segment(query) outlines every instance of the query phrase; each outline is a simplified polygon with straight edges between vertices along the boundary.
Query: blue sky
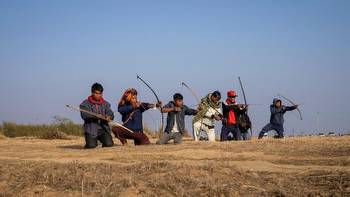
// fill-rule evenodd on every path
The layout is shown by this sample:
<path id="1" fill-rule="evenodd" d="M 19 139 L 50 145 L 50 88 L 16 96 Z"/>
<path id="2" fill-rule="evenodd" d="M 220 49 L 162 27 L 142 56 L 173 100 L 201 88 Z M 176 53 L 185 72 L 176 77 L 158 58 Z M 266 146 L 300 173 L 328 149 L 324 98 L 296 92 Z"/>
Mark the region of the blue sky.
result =
<path id="1" fill-rule="evenodd" d="M 21 123 L 50 123 L 54 115 L 64 116 L 81 123 L 79 115 L 64 108 L 64 104 L 78 104 L 89 95 L 91 83 L 100 82 L 105 86 L 105 97 L 112 103 L 114 108 L 122 93 L 127 87 L 135 87 L 139 90 L 141 99 L 145 101 L 155 101 L 152 93 L 136 79 L 136 74 L 140 74 L 156 91 L 163 102 L 169 101 L 175 92 L 184 93 L 186 104 L 193 105 L 197 102 L 187 90 L 181 87 L 181 82 L 185 80 L 201 97 L 216 89 L 224 94 L 229 89 L 239 90 L 237 77 L 241 76 L 245 86 L 248 102 L 265 105 L 251 107 L 250 111 L 256 130 L 260 130 L 269 119 L 268 105 L 279 92 L 302 104 L 301 109 L 305 120 L 299 122 L 296 111 L 286 115 L 286 127 L 289 133 L 292 129 L 305 132 L 316 130 L 316 113 L 320 113 L 320 127 L 325 130 L 350 131 L 350 107 L 348 103 L 350 78 L 350 13 L 350 1 L 325 1 L 172 1 L 28 1 L 0 0 L 0 67 L 1 71 L 0 84 L 1 93 L 0 102 L 0 121 L 13 121 Z M 152 126 L 160 117 L 159 113 L 155 111 L 145 114 L 145 122 Z"/>

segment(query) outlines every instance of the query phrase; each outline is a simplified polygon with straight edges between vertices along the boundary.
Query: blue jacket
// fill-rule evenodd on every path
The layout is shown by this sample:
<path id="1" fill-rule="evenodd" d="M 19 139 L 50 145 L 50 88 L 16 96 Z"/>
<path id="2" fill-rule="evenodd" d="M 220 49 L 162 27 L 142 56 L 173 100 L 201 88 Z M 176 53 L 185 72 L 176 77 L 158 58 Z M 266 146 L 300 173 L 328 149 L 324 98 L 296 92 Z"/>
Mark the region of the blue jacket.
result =
<path id="1" fill-rule="evenodd" d="M 143 132 L 143 122 L 142 113 L 151 108 L 148 106 L 152 105 L 148 103 L 141 103 L 141 106 L 138 108 L 134 109 L 132 105 L 130 104 L 126 104 L 122 106 L 118 106 L 118 111 L 122 116 L 123 125 L 129 129 L 135 132 Z"/>
<path id="2" fill-rule="evenodd" d="M 284 124 L 284 115 L 287 111 L 291 111 L 296 109 L 296 106 L 282 106 L 278 108 L 276 107 L 276 103 L 281 100 L 276 98 L 273 100 L 273 104 L 270 107 L 271 114 L 270 121 L 271 124 L 281 126 Z"/>

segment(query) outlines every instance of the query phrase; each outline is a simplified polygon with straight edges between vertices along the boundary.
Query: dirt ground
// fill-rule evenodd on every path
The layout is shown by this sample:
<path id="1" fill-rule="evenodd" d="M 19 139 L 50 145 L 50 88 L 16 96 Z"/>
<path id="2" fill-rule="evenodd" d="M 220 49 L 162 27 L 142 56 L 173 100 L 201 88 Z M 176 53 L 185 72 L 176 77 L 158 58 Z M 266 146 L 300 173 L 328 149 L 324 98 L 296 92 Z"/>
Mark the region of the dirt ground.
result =
<path id="1" fill-rule="evenodd" d="M 71 140 L 43 140 L 30 138 L 0 139 L 0 196 L 350 196 L 350 136 L 345 137 L 313 137 L 291 138 L 279 140 L 272 139 L 256 140 L 244 142 L 227 142 L 223 143 L 193 142 L 189 139 L 182 145 L 121 146 L 118 142 L 113 148 L 99 148 L 92 150 L 83 150 L 84 138 L 78 138 Z"/>

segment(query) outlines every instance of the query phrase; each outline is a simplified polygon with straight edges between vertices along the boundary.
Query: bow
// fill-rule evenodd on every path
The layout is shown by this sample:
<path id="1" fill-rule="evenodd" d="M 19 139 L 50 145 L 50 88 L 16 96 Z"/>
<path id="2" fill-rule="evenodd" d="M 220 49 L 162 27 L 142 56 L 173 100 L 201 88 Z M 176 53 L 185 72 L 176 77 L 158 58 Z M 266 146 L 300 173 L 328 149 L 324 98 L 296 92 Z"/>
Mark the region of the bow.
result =
<path id="1" fill-rule="evenodd" d="M 245 93 L 242 82 L 240 77 L 238 77 L 238 78 L 240 85 L 244 100 L 245 105 L 247 105 L 247 101 Z M 250 127 L 251 137 L 253 133 L 252 132 L 252 126 L 250 126 Z M 248 117 L 248 112 L 246 112 L 246 113 Z"/>
<path id="2" fill-rule="evenodd" d="M 297 106 L 293 101 L 284 96 L 280 94 L 276 95 L 284 99 L 290 103 L 295 106 Z M 298 107 L 296 108 L 300 116 L 300 120 L 304 120 L 303 119 L 300 109 Z"/>
<path id="3" fill-rule="evenodd" d="M 201 105 L 201 101 L 197 94 L 189 87 L 186 83 L 182 82 L 182 86 L 186 87 L 195 98 L 196 99 L 198 103 L 198 106 L 200 109 Z M 203 117 L 202 116 L 201 121 L 200 130 L 198 134 L 194 132 L 194 127 L 193 130 L 193 135 L 196 135 L 199 140 L 200 135 L 200 131 L 202 130 L 203 121 Z M 214 108 L 213 109 L 220 115 L 222 115 L 222 113 L 221 113 L 217 110 Z"/>
<path id="4" fill-rule="evenodd" d="M 196 99 L 198 103 L 199 104 L 200 104 L 200 100 L 196 93 L 189 87 L 186 83 L 182 82 L 182 86 L 185 86 L 191 93 Z"/>
<path id="5" fill-rule="evenodd" d="M 198 107 L 199 105 L 200 107 L 201 101 L 198 96 L 186 83 L 182 82 L 182 85 L 186 87 L 196 99 L 198 103 Z M 221 113 L 217 110 L 214 108 L 213 108 L 218 114 L 222 115 L 222 113 Z"/>
<path id="6" fill-rule="evenodd" d="M 152 92 L 156 98 L 157 102 L 160 103 L 160 101 L 158 96 L 150 85 L 143 80 L 139 75 L 137 75 L 137 79 L 139 80 L 147 86 Z M 162 119 L 161 131 L 162 130 L 163 132 L 164 126 L 164 116 L 162 112 L 162 106 L 160 106 L 160 111 Z"/>
<path id="7" fill-rule="evenodd" d="M 80 112 L 85 113 L 89 115 L 93 116 L 99 119 L 104 120 L 108 122 L 110 126 L 120 128 L 124 130 L 124 131 L 128 131 L 129 132 L 134 133 L 133 131 L 127 128 L 121 124 L 115 121 L 113 121 L 100 114 L 87 110 L 83 109 L 79 107 L 75 107 L 70 105 L 67 105 L 65 106 L 73 110 Z"/>
<path id="8" fill-rule="evenodd" d="M 182 86 L 186 87 L 195 98 L 198 103 L 198 106 L 200 106 L 201 102 L 197 94 L 184 82 L 182 82 Z M 198 134 L 198 136 L 195 132 L 193 127 L 193 135 L 196 135 L 199 140 L 200 134 L 199 132 Z M 202 118 L 200 129 L 202 129 L 203 120 Z"/>

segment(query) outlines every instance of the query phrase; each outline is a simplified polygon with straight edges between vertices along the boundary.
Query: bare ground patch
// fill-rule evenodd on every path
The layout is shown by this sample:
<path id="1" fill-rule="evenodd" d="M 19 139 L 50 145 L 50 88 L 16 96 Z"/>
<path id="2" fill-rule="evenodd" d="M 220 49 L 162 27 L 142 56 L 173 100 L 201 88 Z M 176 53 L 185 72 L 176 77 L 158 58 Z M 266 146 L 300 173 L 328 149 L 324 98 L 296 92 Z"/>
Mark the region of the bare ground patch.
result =
<path id="1" fill-rule="evenodd" d="M 82 149 L 83 139 L 67 140 L 7 139 L 0 140 L 0 196 L 119 196 L 350 196 L 350 171 L 349 162 L 350 152 L 349 137 L 341 138 L 296 138 L 281 140 L 270 140 L 243 142 L 213 143 L 197 143 L 186 141 L 184 145 L 155 146 L 157 145 L 139 147 L 131 146 L 125 147 L 117 145 L 113 148 L 89 150 Z"/>

